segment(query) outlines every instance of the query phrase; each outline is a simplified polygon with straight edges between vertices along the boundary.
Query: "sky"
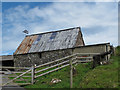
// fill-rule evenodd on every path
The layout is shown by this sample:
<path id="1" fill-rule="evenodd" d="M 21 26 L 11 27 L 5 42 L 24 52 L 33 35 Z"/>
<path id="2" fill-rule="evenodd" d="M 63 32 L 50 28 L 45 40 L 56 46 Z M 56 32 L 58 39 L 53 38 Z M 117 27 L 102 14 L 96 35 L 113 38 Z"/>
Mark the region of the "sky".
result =
<path id="1" fill-rule="evenodd" d="M 102 43 L 106 43 L 110 42 L 111 44 L 112 45 L 117 46 L 118 44 L 118 3 L 116 2 L 3 2 L 2 5 L 2 51 L 0 55 L 4 55 L 13 54 L 22 41 L 24 39 L 25 35 L 22 31 L 26 29 L 27 30 L 29 31 L 29 34 L 33 34 L 45 32 L 50 31 L 58 30 L 80 26 L 82 31 L 83 37 L 84 40 L 86 45 Z M 0 41 L 1 43 L 1 38 Z"/>

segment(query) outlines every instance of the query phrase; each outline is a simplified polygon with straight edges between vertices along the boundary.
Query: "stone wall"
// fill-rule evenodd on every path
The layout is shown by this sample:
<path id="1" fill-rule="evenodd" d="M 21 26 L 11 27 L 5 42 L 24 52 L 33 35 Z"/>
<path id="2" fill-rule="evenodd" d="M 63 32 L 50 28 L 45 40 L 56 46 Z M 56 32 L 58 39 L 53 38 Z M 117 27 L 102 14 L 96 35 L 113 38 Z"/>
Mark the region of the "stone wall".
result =
<path id="1" fill-rule="evenodd" d="M 104 46 L 102 45 L 98 46 L 88 46 L 77 48 L 74 49 L 74 53 L 101 53 L 105 52 L 106 48 L 105 49 L 105 44 Z"/>
<path id="2" fill-rule="evenodd" d="M 76 47 L 73 51 L 73 53 L 103 53 L 110 50 L 110 44 L 109 43 L 107 44 L 102 44 L 90 45 L 77 48 Z M 110 55 L 108 55 L 104 58 L 106 58 L 107 61 L 110 57 Z"/>
<path id="3" fill-rule="evenodd" d="M 66 56 L 76 53 L 103 53 L 110 50 L 110 45 L 108 44 L 100 44 L 98 45 L 91 45 L 79 47 L 71 49 L 57 50 L 52 51 L 48 51 L 40 53 L 36 53 L 22 54 L 14 55 L 14 66 L 17 67 L 30 67 L 34 64 L 38 65 L 52 61 Z M 111 56 L 106 56 L 106 60 L 108 60 L 110 57 Z"/>
<path id="4" fill-rule="evenodd" d="M 72 54 L 72 49 L 67 49 L 63 50 L 50 51 L 39 53 L 34 53 L 24 54 L 14 55 L 14 66 L 17 67 L 30 67 L 34 64 L 38 65 L 51 61 L 64 57 Z"/>

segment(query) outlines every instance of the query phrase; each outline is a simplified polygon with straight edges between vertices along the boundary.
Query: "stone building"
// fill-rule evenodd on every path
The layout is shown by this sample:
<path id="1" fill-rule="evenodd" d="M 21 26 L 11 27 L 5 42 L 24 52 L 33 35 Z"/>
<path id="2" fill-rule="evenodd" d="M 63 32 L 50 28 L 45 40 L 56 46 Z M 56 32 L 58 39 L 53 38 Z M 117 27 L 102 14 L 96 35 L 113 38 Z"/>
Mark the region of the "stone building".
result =
<path id="1" fill-rule="evenodd" d="M 80 27 L 76 27 L 74 28 L 70 28 L 68 29 L 55 31 L 43 33 L 30 35 L 27 35 L 23 41 L 22 42 L 17 49 L 14 54 L 14 66 L 19 67 L 29 66 L 29 67 L 34 64 L 38 65 L 51 61 L 64 57 L 70 55 L 74 53 L 101 53 L 105 52 L 109 50 L 110 44 L 108 43 L 92 45 L 89 45 L 85 46 L 82 33 Z"/>
<path id="2" fill-rule="evenodd" d="M 2 55 L 4 56 L 0 56 L 0 66 L 14 66 L 13 55 Z"/>

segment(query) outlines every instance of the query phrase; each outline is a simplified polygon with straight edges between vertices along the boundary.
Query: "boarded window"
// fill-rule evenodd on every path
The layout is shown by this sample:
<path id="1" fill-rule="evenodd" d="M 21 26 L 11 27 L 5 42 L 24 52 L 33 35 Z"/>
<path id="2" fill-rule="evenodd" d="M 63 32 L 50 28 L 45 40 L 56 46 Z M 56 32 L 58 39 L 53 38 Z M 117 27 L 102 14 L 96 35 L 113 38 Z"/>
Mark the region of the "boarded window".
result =
<path id="1" fill-rule="evenodd" d="M 55 39 L 55 38 L 57 34 L 57 32 L 53 32 L 50 38 L 51 39 Z"/>

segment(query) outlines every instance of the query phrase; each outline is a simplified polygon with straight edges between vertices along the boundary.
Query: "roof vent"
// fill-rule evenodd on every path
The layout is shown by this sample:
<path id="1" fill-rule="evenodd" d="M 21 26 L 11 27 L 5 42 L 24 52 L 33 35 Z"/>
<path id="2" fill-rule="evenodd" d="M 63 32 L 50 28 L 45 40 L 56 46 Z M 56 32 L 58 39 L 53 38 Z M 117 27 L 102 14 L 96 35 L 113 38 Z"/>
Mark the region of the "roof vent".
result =
<path id="1" fill-rule="evenodd" d="M 28 30 L 25 30 L 22 32 L 28 34 Z"/>

